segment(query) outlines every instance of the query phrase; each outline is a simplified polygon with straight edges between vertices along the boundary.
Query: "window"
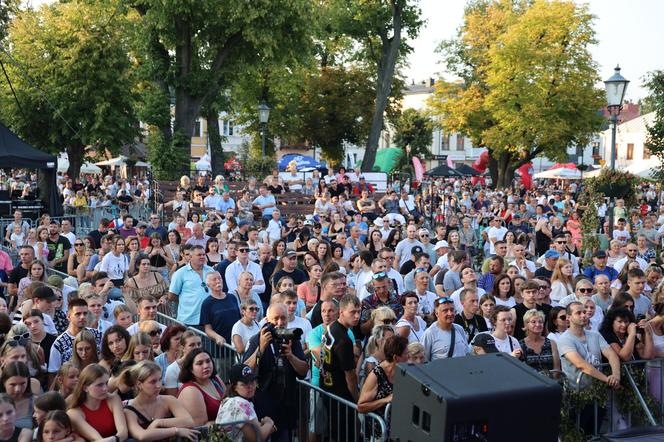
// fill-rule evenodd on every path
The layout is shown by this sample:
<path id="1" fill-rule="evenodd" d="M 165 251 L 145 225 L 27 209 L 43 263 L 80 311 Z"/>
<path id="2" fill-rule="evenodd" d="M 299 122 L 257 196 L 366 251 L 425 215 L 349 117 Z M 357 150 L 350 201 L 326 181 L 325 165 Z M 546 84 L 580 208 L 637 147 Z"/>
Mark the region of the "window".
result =
<path id="1" fill-rule="evenodd" d="M 450 148 L 450 135 L 444 133 L 442 136 L 442 140 L 441 151 L 448 151 Z"/>
<path id="2" fill-rule="evenodd" d="M 644 161 L 646 159 L 650 159 L 652 156 L 652 152 L 644 145 L 643 157 Z"/>
<path id="3" fill-rule="evenodd" d="M 227 120 L 223 120 L 222 131 L 222 135 L 225 136 L 233 136 L 234 134 L 234 122 L 232 121 Z"/>
<path id="4" fill-rule="evenodd" d="M 201 123 L 200 119 L 198 119 L 193 123 L 192 137 L 201 137 Z"/>
<path id="5" fill-rule="evenodd" d="M 456 139 L 456 150 L 459 151 L 464 151 L 464 138 L 461 134 L 457 134 Z"/>
<path id="6" fill-rule="evenodd" d="M 627 146 L 626 159 L 629 160 L 633 160 L 634 154 L 634 144 L 632 143 L 628 143 Z"/>
<path id="7" fill-rule="evenodd" d="M 600 154 L 600 143 L 598 142 L 593 142 L 592 145 L 592 153 L 593 157 L 601 155 Z"/>

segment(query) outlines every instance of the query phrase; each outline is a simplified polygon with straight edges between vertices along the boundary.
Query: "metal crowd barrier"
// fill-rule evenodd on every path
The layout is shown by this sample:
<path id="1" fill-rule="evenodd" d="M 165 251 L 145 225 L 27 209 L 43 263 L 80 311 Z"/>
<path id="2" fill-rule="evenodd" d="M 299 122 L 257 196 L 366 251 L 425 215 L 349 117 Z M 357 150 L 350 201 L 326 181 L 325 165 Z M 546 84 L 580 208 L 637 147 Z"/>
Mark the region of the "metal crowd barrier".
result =
<path id="1" fill-rule="evenodd" d="M 319 442 L 338 441 L 353 441 L 386 442 L 389 437 L 387 425 L 384 418 L 374 413 L 358 413 L 357 404 L 327 392 L 316 386 L 306 381 L 298 380 L 298 392 L 297 396 L 298 412 L 298 422 L 296 430 L 297 441 L 313 441 Z"/>
<path id="2" fill-rule="evenodd" d="M 659 407 L 659 424 L 664 424 L 664 380 L 662 376 L 664 368 L 664 357 L 650 360 L 637 360 L 625 362 L 621 362 L 621 379 L 627 379 L 629 386 L 628 394 L 633 394 L 643 415 L 641 425 L 657 426 L 658 422 L 654 415 L 652 407 Z M 588 436 L 597 437 L 602 433 L 627 429 L 633 426 L 633 416 L 630 409 L 624 414 L 619 411 L 618 406 L 617 391 L 607 386 L 607 399 L 606 404 L 600 404 L 597 399 L 593 399 L 592 404 L 593 434 Z M 571 386 L 578 394 L 581 390 L 581 382 L 586 375 L 582 371 L 576 380 L 576 385 Z M 581 420 L 582 410 L 576 409 L 576 427 L 581 430 Z M 600 370 L 610 367 L 607 362 L 596 368 Z M 637 384 L 636 377 L 640 377 L 644 384 L 643 388 Z M 649 406 L 647 398 L 654 399 Z"/>
<path id="3" fill-rule="evenodd" d="M 216 430 L 220 430 L 226 434 L 225 429 L 232 426 L 243 425 L 248 425 L 252 427 L 255 433 L 255 442 L 263 442 L 258 426 L 253 422 L 246 420 L 235 421 L 217 424 L 212 424 L 196 427 L 194 429 L 199 431 L 198 441 L 206 441 L 210 439 L 211 433 Z M 189 442 L 189 440 L 182 437 L 177 437 L 174 442 Z"/>
<path id="4" fill-rule="evenodd" d="M 215 363 L 219 376 L 224 380 L 228 380 L 229 371 L 232 366 L 242 361 L 242 356 L 236 351 L 237 350 L 226 342 L 222 347 L 213 341 L 200 329 L 183 324 L 173 317 L 157 311 L 157 322 L 166 326 L 178 324 L 182 325 L 197 334 L 201 337 L 202 348 L 210 353 Z"/>

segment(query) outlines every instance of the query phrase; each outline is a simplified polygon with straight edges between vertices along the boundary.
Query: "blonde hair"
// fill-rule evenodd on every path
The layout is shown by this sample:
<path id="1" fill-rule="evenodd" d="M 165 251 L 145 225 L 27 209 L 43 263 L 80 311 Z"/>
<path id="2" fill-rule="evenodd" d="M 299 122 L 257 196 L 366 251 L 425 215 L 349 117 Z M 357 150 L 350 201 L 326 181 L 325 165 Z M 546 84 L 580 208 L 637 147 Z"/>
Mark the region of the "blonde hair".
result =
<path id="1" fill-rule="evenodd" d="M 534 318 L 538 318 L 542 320 L 544 323 L 545 319 L 545 316 L 543 312 L 535 309 L 531 309 L 527 311 L 526 311 L 523 317 L 523 322 L 524 326 L 523 328 L 524 332 L 526 329 L 526 325 L 530 320 Z"/>
<path id="2" fill-rule="evenodd" d="M 132 313 L 128 306 L 125 304 L 117 304 L 113 311 L 114 318 L 117 319 L 121 313 Z"/>
<path id="3" fill-rule="evenodd" d="M 71 368 L 78 370 L 80 374 L 80 369 L 76 366 L 72 360 L 71 360 L 62 364 L 56 374 L 50 387 L 50 390 L 59 392 L 62 387 L 62 378 L 65 377 Z"/>
<path id="4" fill-rule="evenodd" d="M 375 309 L 371 313 L 371 320 L 375 323 L 378 321 L 382 322 L 386 319 L 396 320 L 396 316 L 393 310 L 389 307 L 385 306 L 382 306 Z"/>
<path id="5" fill-rule="evenodd" d="M 386 333 L 391 332 L 394 336 L 396 333 L 394 326 L 390 325 L 377 325 L 373 327 L 373 328 L 366 347 L 366 355 L 372 355 L 376 351 L 377 351 L 381 342 L 385 343 L 384 342 Z"/>
<path id="6" fill-rule="evenodd" d="M 415 357 L 419 354 L 423 354 L 425 353 L 425 349 L 423 345 L 419 342 L 412 342 L 408 344 L 407 349 L 408 354 L 409 358 Z"/>
<path id="7" fill-rule="evenodd" d="M 158 364 L 152 361 L 141 361 L 136 364 L 126 369 L 122 372 L 120 382 L 127 386 L 136 390 L 136 386 L 138 382 L 143 382 L 156 373 L 162 374 L 162 369 Z"/>
<path id="8" fill-rule="evenodd" d="M 96 338 L 94 334 L 89 330 L 83 329 L 76 335 L 73 346 L 72 357 L 72 361 L 79 370 L 83 370 L 83 362 L 80 358 L 76 350 L 77 345 L 82 342 L 87 342 L 91 347 L 92 355 L 92 359 L 91 363 L 98 363 L 98 356 Z"/>
<path id="9" fill-rule="evenodd" d="M 140 321 L 138 327 L 141 332 L 147 333 L 151 330 L 159 330 L 161 333 L 161 329 L 158 322 L 153 320 Z"/>
<path id="10" fill-rule="evenodd" d="M 86 299 L 86 298 L 89 294 L 93 292 L 93 287 L 91 283 L 87 282 L 80 284 L 77 290 L 79 298 Z"/>
<path id="11" fill-rule="evenodd" d="M 150 351 L 149 359 L 153 359 L 154 356 L 152 350 L 152 342 L 150 338 L 146 333 L 142 332 L 138 332 L 131 337 L 129 344 L 125 353 L 122 358 L 123 361 L 128 360 L 133 360 L 134 358 L 133 354 L 135 350 L 138 345 L 144 345 L 148 347 Z"/>

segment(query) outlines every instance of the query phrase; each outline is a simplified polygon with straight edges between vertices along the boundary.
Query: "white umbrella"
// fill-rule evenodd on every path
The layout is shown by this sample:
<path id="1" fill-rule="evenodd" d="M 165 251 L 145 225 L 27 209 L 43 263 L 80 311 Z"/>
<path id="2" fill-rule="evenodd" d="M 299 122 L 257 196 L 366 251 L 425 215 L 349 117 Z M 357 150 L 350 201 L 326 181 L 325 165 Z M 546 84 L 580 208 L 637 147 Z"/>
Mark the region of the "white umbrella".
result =
<path id="1" fill-rule="evenodd" d="M 573 169 L 561 167 L 562 168 L 558 168 L 540 172 L 534 175 L 533 178 L 538 179 L 581 179 L 581 172 L 577 169 Z"/>
<path id="2" fill-rule="evenodd" d="M 101 169 L 97 166 L 89 162 L 85 162 L 80 169 L 80 173 L 94 174 L 101 173 Z M 61 153 L 58 158 L 58 172 L 66 172 L 69 167 L 69 162 L 67 153 Z"/>
<path id="3" fill-rule="evenodd" d="M 120 156 L 107 160 L 94 163 L 98 166 L 108 166 L 113 167 L 120 166 L 126 164 L 127 157 L 120 155 Z"/>

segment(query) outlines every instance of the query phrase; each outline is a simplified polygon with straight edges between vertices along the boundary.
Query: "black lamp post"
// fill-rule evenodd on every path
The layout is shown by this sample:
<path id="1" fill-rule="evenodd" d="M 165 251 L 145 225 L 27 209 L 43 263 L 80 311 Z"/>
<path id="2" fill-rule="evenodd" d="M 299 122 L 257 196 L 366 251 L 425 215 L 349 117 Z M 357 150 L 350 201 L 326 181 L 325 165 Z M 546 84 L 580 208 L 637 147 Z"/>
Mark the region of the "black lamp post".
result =
<path id="1" fill-rule="evenodd" d="M 262 153 L 264 159 L 266 155 L 266 145 L 267 125 L 269 118 L 270 108 L 265 101 L 262 101 L 258 107 L 259 121 L 261 129 L 261 133 L 262 137 L 261 141 Z"/>
<path id="2" fill-rule="evenodd" d="M 612 171 L 615 170 L 616 148 L 616 132 L 619 115 L 621 111 L 626 90 L 629 81 L 620 74 L 620 68 L 618 65 L 615 69 L 614 75 L 604 82 L 605 86 L 607 102 L 607 109 L 609 113 L 612 129 L 610 157 L 610 167 Z M 611 240 L 614 227 L 614 212 L 615 198 L 610 196 L 609 213 L 609 240 Z"/>

